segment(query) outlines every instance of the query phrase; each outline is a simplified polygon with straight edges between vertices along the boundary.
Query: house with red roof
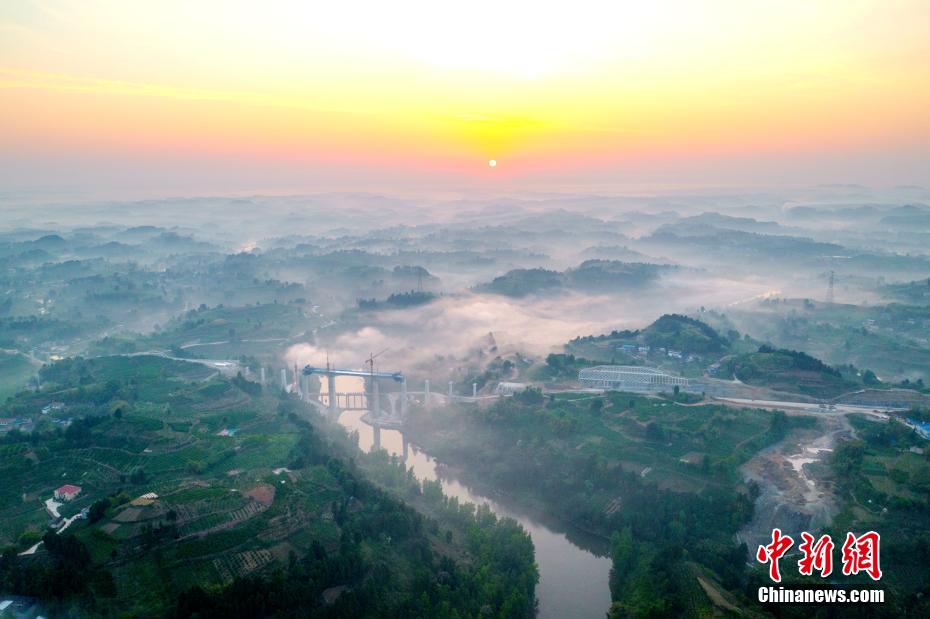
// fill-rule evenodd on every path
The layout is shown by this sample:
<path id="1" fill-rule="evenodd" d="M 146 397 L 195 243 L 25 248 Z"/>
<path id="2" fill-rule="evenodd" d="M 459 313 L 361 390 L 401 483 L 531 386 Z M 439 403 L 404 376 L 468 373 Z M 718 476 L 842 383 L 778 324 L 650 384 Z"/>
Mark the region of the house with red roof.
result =
<path id="1" fill-rule="evenodd" d="M 82 490 L 80 486 L 67 484 L 60 487 L 54 491 L 54 498 L 58 500 L 67 501 L 73 500 Z"/>

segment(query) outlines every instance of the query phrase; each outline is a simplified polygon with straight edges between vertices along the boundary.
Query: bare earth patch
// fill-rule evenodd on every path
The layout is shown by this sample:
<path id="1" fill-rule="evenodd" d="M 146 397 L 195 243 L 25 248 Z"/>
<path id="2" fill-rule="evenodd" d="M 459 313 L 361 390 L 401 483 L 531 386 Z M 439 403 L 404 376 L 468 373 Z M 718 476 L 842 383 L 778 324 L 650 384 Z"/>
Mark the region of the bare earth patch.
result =
<path id="1" fill-rule="evenodd" d="M 114 517 L 112 521 L 123 522 L 134 522 L 138 520 L 143 510 L 129 507 L 129 508 L 125 509 Z"/>
<path id="2" fill-rule="evenodd" d="M 714 604 L 716 606 L 737 614 L 742 614 L 742 611 L 737 607 L 727 601 L 722 595 L 718 589 L 710 584 L 702 577 L 698 576 L 697 581 Z"/>
<path id="3" fill-rule="evenodd" d="M 244 493 L 245 495 L 254 499 L 266 507 L 270 506 L 273 502 L 275 494 L 275 488 L 269 484 L 260 484 Z"/>
<path id="4" fill-rule="evenodd" d="M 739 532 L 739 539 L 746 542 L 750 549 L 770 541 L 772 529 L 776 527 L 796 538 L 805 530 L 816 529 L 829 524 L 836 512 L 836 502 L 831 485 L 819 477 L 806 465 L 825 462 L 838 439 L 852 434 L 852 430 L 844 416 L 821 416 L 817 428 L 794 432 L 781 442 L 763 449 L 743 465 L 742 470 L 745 479 L 759 484 L 761 494 L 757 500 L 753 519 Z"/>

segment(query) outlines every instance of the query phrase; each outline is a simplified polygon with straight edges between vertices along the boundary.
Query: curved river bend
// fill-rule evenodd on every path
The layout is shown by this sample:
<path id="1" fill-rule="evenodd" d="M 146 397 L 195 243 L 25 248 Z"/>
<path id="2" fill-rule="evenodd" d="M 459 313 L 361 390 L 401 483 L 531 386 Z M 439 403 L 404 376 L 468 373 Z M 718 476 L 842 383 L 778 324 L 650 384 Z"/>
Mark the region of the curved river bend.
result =
<path id="1" fill-rule="evenodd" d="M 519 522 L 532 537 L 540 579 L 536 589 L 540 617 L 556 619 L 581 618 L 604 618 L 610 605 L 609 578 L 611 563 L 607 556 L 598 556 L 606 551 L 606 545 L 602 540 L 578 531 L 566 530 L 566 525 L 548 521 L 538 515 L 531 515 L 511 505 L 503 505 L 500 500 L 487 498 L 467 487 L 453 476 L 438 472 L 436 460 L 405 441 L 403 434 L 396 430 L 380 429 L 380 446 L 391 454 L 404 458 L 407 467 L 412 469 L 418 479 L 442 480 L 444 494 L 475 505 L 486 504 L 499 516 L 511 518 Z M 361 419 L 366 411 L 343 411 L 337 421 L 348 430 L 358 433 L 360 448 L 368 453 L 375 445 L 375 429 Z"/>

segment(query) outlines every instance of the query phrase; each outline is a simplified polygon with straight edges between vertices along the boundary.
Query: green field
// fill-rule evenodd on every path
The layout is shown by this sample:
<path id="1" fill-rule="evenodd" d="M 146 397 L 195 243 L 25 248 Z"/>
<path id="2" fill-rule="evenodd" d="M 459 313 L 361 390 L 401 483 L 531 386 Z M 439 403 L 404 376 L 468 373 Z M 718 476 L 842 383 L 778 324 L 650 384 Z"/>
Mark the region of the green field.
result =
<path id="1" fill-rule="evenodd" d="M 762 386 L 786 393 L 794 393 L 821 398 L 833 398 L 860 388 L 860 384 L 843 376 L 841 372 L 804 353 L 788 350 L 762 346 L 758 351 L 734 356 L 727 360 L 727 371 L 746 384 Z"/>
<path id="2" fill-rule="evenodd" d="M 616 489 L 626 485 L 698 494 L 705 490 L 730 488 L 739 481 L 735 468 L 781 433 L 771 413 L 757 410 L 739 411 L 716 405 L 688 406 L 666 399 L 611 392 L 605 396 L 565 395 L 533 405 L 505 399 L 486 409 L 462 410 L 458 408 L 416 412 L 410 425 L 414 438 L 440 459 L 452 463 L 469 462 L 469 474 L 519 494 L 532 497 L 551 492 L 558 503 L 554 508 L 573 519 L 580 517 L 611 531 L 611 519 L 597 515 L 615 496 Z M 534 479 L 539 488 L 527 486 L 526 479 Z M 633 476 L 642 482 L 627 483 Z"/>
<path id="3" fill-rule="evenodd" d="M 323 438 L 311 421 L 322 423 L 297 399 L 221 378 L 202 365 L 152 356 L 69 359 L 42 369 L 43 390 L 24 393 L 5 403 L 5 414 L 29 415 L 37 424 L 34 434 L 12 431 L 0 438 L 0 546 L 7 548 L 0 570 L 0 590 L 40 597 L 49 614 L 76 613 L 81 616 L 261 615 L 272 611 L 288 615 L 316 608 L 322 616 L 353 616 L 359 608 L 378 608 L 382 616 L 431 616 L 457 608 L 466 616 L 476 616 L 484 605 L 503 616 L 527 616 L 532 608 L 535 567 L 529 537 L 513 523 L 480 521 L 474 511 L 443 520 L 457 532 L 441 533 L 438 525 L 402 502 L 402 496 L 419 497 L 419 488 L 406 487 L 396 496 L 367 481 L 349 458 L 346 439 Z M 59 507 L 64 518 L 90 508 L 89 519 L 75 519 L 63 536 L 45 532 L 50 519 L 43 502 L 65 482 L 82 486 L 78 498 Z M 322 606 L 322 591 L 335 585 L 347 588 L 332 606 Z M 491 537 L 504 535 L 512 540 L 487 553 Z M 40 407 L 51 400 L 63 403 L 52 414 L 40 415 Z M 34 555 L 16 555 L 39 540 L 45 541 Z M 249 592 L 254 586 L 265 592 L 277 590 L 272 600 Z M 392 469 L 387 461 L 370 470 Z"/>
<path id="4" fill-rule="evenodd" d="M 885 605 L 871 611 L 881 617 L 926 616 L 930 610 L 930 604 L 923 593 L 930 584 L 926 561 L 930 550 L 930 473 L 930 443 L 895 417 L 886 422 L 859 415 L 851 415 L 849 419 L 856 436 L 841 443 L 830 456 L 827 482 L 834 486 L 839 502 L 839 511 L 826 531 L 839 546 L 848 532 L 861 534 L 872 529 L 881 535 L 880 558 L 883 575 L 879 585 L 886 591 Z M 867 575 L 841 577 L 847 585 L 875 586 Z M 756 574 L 746 588 L 767 584 L 768 576 Z M 787 579 L 786 586 L 805 581 L 795 573 Z M 788 616 L 804 617 L 803 608 L 791 610 Z M 913 411 L 907 415 L 921 415 Z"/>
<path id="5" fill-rule="evenodd" d="M 930 382 L 930 347 L 927 340 L 930 329 L 930 306 L 894 304 L 873 306 L 842 304 L 805 305 L 799 301 L 784 300 L 763 304 L 753 311 L 731 312 L 730 317 L 740 328 L 749 332 L 758 339 L 771 342 L 777 346 L 804 351 L 835 366 L 851 365 L 862 370 L 870 369 L 886 382 L 898 382 L 904 380 Z"/>
<path id="6" fill-rule="evenodd" d="M 714 611 L 707 594 L 696 586 L 696 573 L 702 573 L 709 588 L 722 587 L 725 593 L 713 593 L 719 599 L 738 599 L 741 607 L 753 604 L 740 590 L 746 549 L 734 542 L 734 534 L 751 516 L 758 487 L 743 483 L 738 467 L 759 450 L 785 437 L 792 427 L 813 425 L 813 420 L 759 410 L 737 410 L 714 404 L 688 404 L 673 397 L 648 397 L 626 393 L 545 395 L 530 390 L 486 407 L 462 405 L 451 408 L 413 411 L 408 429 L 411 439 L 443 462 L 452 465 L 468 482 L 510 495 L 513 499 L 613 540 L 614 572 L 611 583 L 616 616 L 660 616 L 682 612 L 698 615 Z M 653 580 L 658 573 L 663 579 L 658 587 Z"/>
<path id="7" fill-rule="evenodd" d="M 37 367 L 26 357 L 19 353 L 0 351 L 0 400 L 4 399 L 9 396 L 26 387 L 28 380 L 36 375 Z"/>

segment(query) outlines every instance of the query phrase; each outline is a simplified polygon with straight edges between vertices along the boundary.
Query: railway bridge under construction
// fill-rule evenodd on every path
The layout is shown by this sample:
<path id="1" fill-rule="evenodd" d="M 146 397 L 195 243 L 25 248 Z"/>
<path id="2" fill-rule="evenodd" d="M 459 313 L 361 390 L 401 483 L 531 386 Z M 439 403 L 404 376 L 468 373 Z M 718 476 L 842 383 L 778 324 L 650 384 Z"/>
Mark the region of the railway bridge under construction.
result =
<path id="1" fill-rule="evenodd" d="M 401 372 L 384 372 L 337 368 L 332 366 L 318 367 L 306 365 L 300 373 L 301 379 L 298 389 L 307 401 L 315 401 L 334 417 L 344 410 L 367 410 L 366 421 L 375 426 L 388 427 L 400 427 L 406 419 L 410 401 L 421 403 L 428 408 L 432 405 L 453 402 L 474 402 L 498 396 L 478 396 L 476 383 L 472 385 L 472 396 L 454 394 L 454 382 L 448 382 L 448 393 L 431 392 L 430 381 L 425 379 L 422 390 L 408 390 L 406 375 Z M 349 377 L 363 379 L 364 391 L 337 391 L 337 377 Z M 309 385 L 306 379 L 314 375 L 326 380 L 326 390 L 315 394 L 310 393 Z M 383 383 L 399 385 L 399 390 L 389 390 L 381 388 Z"/>

